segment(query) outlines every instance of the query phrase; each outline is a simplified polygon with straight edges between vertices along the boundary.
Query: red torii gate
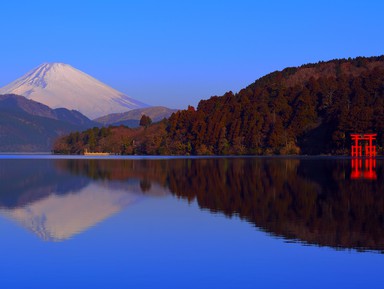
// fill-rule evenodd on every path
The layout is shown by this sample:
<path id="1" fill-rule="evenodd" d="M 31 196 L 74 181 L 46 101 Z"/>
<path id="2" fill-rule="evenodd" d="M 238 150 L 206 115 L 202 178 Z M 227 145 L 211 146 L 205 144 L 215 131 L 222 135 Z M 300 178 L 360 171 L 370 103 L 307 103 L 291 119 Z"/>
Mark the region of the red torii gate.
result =
<path id="1" fill-rule="evenodd" d="M 368 133 L 366 134 L 351 134 L 352 143 L 351 150 L 352 162 L 352 166 L 351 179 L 361 179 L 376 180 L 377 176 L 375 168 L 376 168 L 376 158 L 375 158 L 377 154 L 376 149 L 376 145 L 373 145 L 373 141 L 376 141 L 377 133 Z M 362 157 L 366 158 L 363 163 Z M 364 148 L 364 155 L 363 152 L 363 146 Z"/>
<path id="2" fill-rule="evenodd" d="M 354 142 L 353 144 L 352 142 L 351 152 L 351 156 L 354 157 L 376 157 L 376 145 L 373 145 L 373 141 L 376 140 L 377 134 L 378 133 L 369 133 L 365 134 L 351 134 L 351 138 Z M 359 143 L 359 141 L 368 141 L 368 144 L 365 145 L 365 153 L 363 156 L 363 148 L 362 144 Z"/>

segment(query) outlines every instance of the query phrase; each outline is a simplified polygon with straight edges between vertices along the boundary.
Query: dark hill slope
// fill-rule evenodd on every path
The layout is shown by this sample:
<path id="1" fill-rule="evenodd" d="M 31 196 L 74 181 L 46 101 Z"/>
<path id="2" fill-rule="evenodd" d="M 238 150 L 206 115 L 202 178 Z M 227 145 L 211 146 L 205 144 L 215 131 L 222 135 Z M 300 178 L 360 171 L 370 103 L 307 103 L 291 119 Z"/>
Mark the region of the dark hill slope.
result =
<path id="1" fill-rule="evenodd" d="M 352 77 L 356 77 L 364 73 L 376 69 L 384 69 L 384 56 L 377 57 L 372 57 L 368 58 L 364 57 L 358 57 L 354 59 L 338 59 L 325 62 L 321 61 L 314 64 L 306 64 L 299 67 L 288 67 L 281 71 L 275 71 L 257 80 L 252 84 L 247 87 L 248 88 L 262 87 L 267 86 L 282 85 L 286 87 L 292 87 L 296 85 L 302 85 L 309 81 L 312 77 L 316 80 L 320 78 L 336 78 L 349 76 Z"/>
<path id="2" fill-rule="evenodd" d="M 14 95 L 0 95 L 0 152 L 25 152 L 50 151 L 54 140 L 59 136 L 76 130 L 85 129 L 94 125 L 94 123 L 77 111 L 70 111 L 66 109 L 51 109 L 47 106 L 20 96 Z"/>

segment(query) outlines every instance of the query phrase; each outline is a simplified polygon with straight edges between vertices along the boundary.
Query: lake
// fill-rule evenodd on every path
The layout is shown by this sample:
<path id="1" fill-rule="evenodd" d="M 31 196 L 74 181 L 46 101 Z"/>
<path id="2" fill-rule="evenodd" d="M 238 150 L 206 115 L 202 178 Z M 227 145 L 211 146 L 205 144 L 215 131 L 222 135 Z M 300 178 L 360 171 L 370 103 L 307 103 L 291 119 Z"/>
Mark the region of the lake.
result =
<path id="1" fill-rule="evenodd" d="M 286 158 L 251 157 L 237 158 L 202 158 L 108 157 L 104 158 L 4 155 L 0 157 L 0 200 L 1 260 L 0 267 L 2 288 L 276 288 L 384 288 L 384 198 L 383 159 L 359 159 L 318 157 Z"/>

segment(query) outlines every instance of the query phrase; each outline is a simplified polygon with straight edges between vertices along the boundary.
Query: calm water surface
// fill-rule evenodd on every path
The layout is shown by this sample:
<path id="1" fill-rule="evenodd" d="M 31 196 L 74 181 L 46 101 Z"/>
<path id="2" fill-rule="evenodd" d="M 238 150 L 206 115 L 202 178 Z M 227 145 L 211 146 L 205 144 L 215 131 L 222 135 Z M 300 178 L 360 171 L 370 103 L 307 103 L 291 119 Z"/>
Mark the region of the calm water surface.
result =
<path id="1" fill-rule="evenodd" d="M 0 156 L 0 200 L 1 260 L 0 264 L 1 288 L 281 288 L 384 288 L 384 196 L 383 161 L 318 158 L 231 158 L 93 159 L 75 158 L 71 159 L 33 156 L 9 156 Z"/>

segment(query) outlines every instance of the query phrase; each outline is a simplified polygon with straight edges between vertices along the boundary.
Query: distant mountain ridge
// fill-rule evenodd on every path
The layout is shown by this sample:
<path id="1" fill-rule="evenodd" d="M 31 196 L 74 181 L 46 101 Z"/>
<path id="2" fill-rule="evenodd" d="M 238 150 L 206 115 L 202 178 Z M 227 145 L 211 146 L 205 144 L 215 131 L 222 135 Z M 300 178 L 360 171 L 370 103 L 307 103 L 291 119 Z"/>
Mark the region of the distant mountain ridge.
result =
<path id="1" fill-rule="evenodd" d="M 61 135 L 72 131 L 85 129 L 97 125 L 78 111 L 65 109 L 65 108 L 52 109 L 45 105 L 18 95 L 0 95 L 0 152 L 25 152 L 50 151 L 53 143 L 56 138 Z"/>
<path id="2" fill-rule="evenodd" d="M 127 112 L 121 113 L 110 114 L 93 120 L 103 125 L 114 125 L 116 126 L 121 125 L 125 125 L 129 127 L 138 127 L 140 119 L 143 115 L 149 116 L 153 122 L 157 122 L 162 120 L 162 119 L 170 117 L 174 113 L 178 111 L 178 109 L 171 109 L 166 107 L 160 106 L 155 106 L 151 107 L 138 109 L 135 109 Z"/>
<path id="3" fill-rule="evenodd" d="M 49 118 L 54 120 L 65 121 L 77 125 L 81 125 L 88 126 L 96 124 L 79 112 L 75 110 L 70 110 L 63 108 L 52 109 L 49 107 L 36 101 L 30 100 L 22 96 L 11 94 L 6 95 L 0 95 L 0 108 L 4 109 L 7 108 L 11 110 L 14 109 L 19 109 L 31 115 Z"/>
<path id="4" fill-rule="evenodd" d="M 61 63 L 44 63 L 16 80 L 0 89 L 0 94 L 17 94 L 44 104 L 52 108 L 58 108 L 63 107 L 79 111 L 91 119 L 103 116 L 112 113 L 118 113 L 137 108 L 147 107 L 148 105 L 131 98 L 124 94 L 97 80 L 89 75 L 67 64 Z"/>

